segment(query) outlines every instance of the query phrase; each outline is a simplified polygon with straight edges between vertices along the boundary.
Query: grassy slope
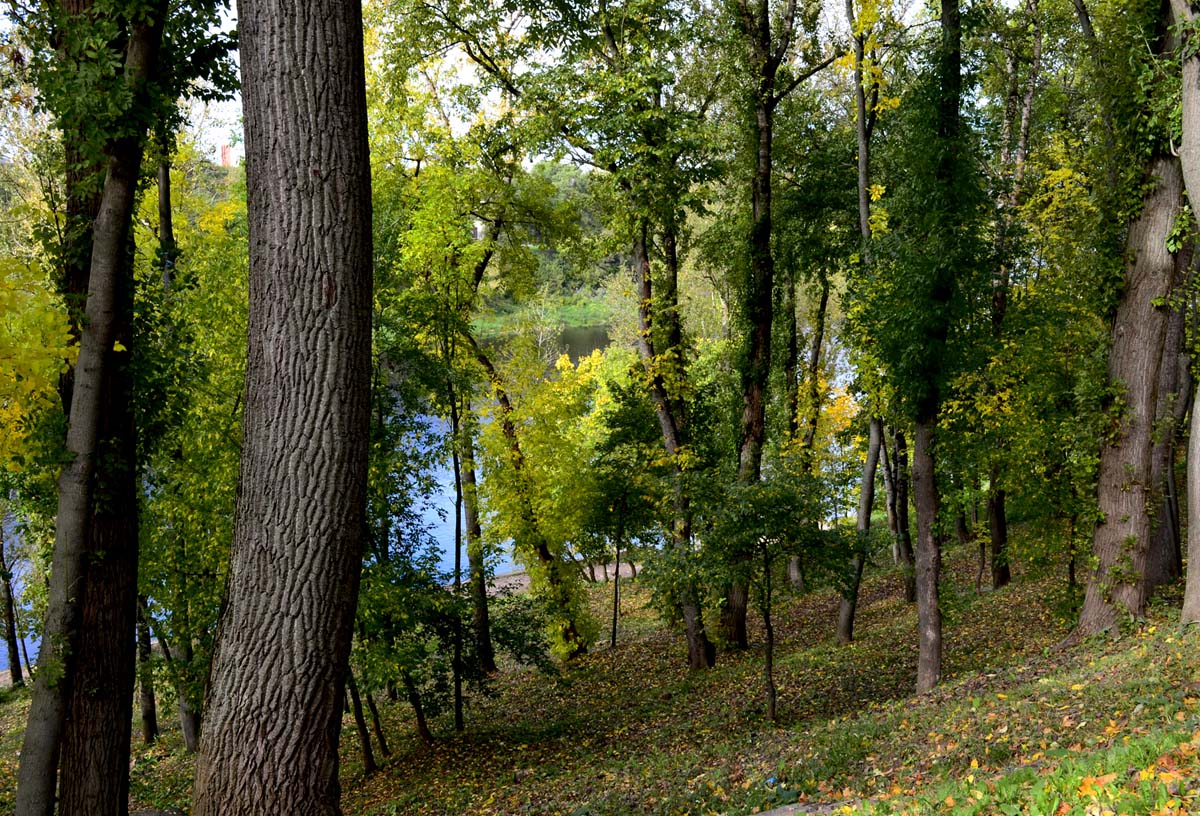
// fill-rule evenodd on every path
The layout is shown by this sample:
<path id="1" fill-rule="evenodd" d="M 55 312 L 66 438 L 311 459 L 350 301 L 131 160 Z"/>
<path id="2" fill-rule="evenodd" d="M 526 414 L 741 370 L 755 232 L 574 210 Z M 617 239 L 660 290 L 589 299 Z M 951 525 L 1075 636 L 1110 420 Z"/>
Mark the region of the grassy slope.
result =
<path id="1" fill-rule="evenodd" d="M 1160 605 L 1144 627 L 1064 653 L 1054 647 L 1066 632 L 1042 600 L 1055 579 L 1027 580 L 1000 592 L 974 595 L 970 565 L 955 560 L 947 631 L 946 684 L 926 698 L 910 697 L 915 678 L 915 613 L 899 600 L 896 576 L 875 577 L 866 586 L 856 645 L 841 649 L 831 643 L 837 603 L 829 594 L 789 599 L 777 614 L 781 724 L 773 726 L 762 717 L 760 651 L 722 656 L 717 670 L 693 676 L 684 670 L 681 639 L 657 625 L 639 588 L 628 593 L 624 633 L 616 652 L 598 651 L 553 679 L 518 670 L 501 675 L 491 696 L 471 699 L 466 734 L 454 737 L 446 720 L 434 721 L 441 740 L 431 751 L 421 747 L 411 733 L 406 705 L 383 707 L 394 753 L 381 773 L 362 779 L 350 717 L 345 720 L 343 782 L 346 814 L 741 814 L 792 801 L 859 802 L 873 812 L 1084 814 L 1200 811 L 1195 735 L 1200 725 L 1200 631 L 1180 632 L 1175 613 Z M 137 804 L 184 805 L 190 771 L 174 730 L 161 746 L 135 756 L 133 791 Z M 25 698 L 19 695 L 0 706 L 0 812 L 8 807 Z"/>

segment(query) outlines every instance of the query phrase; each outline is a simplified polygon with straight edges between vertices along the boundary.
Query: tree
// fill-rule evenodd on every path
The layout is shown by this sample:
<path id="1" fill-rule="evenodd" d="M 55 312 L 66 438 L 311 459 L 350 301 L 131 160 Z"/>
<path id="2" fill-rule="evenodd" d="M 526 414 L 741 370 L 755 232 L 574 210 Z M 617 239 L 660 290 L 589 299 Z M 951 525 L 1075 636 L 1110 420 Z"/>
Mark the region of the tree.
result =
<path id="1" fill-rule="evenodd" d="M 241 21 L 250 237 L 250 316 L 242 466 L 226 604 L 217 635 L 194 790 L 195 814 L 340 813 L 337 765 L 340 717 L 366 528 L 366 489 L 370 411 L 372 270 L 370 188 L 360 4 L 325 0 L 301 12 L 279 1 L 243 4 Z M 320 75 L 319 86 L 303 78 Z"/>
<path id="2" fill-rule="evenodd" d="M 63 812 L 87 812 L 89 799 L 117 812 L 124 811 L 128 780 L 129 708 L 133 682 L 132 605 L 119 602 L 136 589 L 136 536 L 131 540 L 119 521 L 103 565 L 97 565 L 95 579 L 86 574 L 88 553 L 93 552 L 93 481 L 99 456 L 128 454 L 129 450 L 103 451 L 98 445 L 105 436 L 105 416 L 119 417 L 129 409 L 123 392 L 111 374 L 122 363 L 119 338 L 128 338 L 128 270 L 125 256 L 147 123 L 143 117 L 134 117 L 130 130 L 115 137 L 109 147 L 104 186 L 92 235 L 87 305 L 70 405 L 67 451 L 72 458 L 59 476 L 59 502 L 49 606 L 39 661 L 43 668 L 35 685 L 21 757 L 16 813 L 32 816 L 54 812 L 55 784 L 64 734 L 70 739 L 63 757 Z M 145 108 L 157 66 L 166 9 L 159 3 L 133 24 L 123 56 L 123 80 L 131 101 Z M 90 689 L 88 677 L 76 677 L 80 665 L 116 682 L 115 688 L 103 687 L 114 702 L 117 726 L 83 752 L 80 728 L 98 725 L 84 716 L 77 690 Z M 111 593 L 117 602 L 109 604 L 83 598 L 86 591 Z M 122 496 L 115 505 L 134 517 L 131 496 Z M 110 644 L 104 639 L 123 630 L 125 643 Z M 117 440 L 131 446 L 132 436 L 117 431 Z M 114 570 L 107 585 L 99 573 L 110 566 Z"/>

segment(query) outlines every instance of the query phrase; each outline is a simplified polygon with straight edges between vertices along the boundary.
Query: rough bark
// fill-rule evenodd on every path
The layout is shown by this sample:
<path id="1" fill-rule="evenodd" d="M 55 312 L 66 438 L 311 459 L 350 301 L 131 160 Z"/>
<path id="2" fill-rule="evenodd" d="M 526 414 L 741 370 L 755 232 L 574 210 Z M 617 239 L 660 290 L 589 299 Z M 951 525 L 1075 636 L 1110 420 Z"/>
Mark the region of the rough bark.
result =
<path id="1" fill-rule="evenodd" d="M 862 576 L 868 551 L 872 507 L 874 502 L 876 473 L 882 445 L 882 420 L 873 417 L 870 421 L 867 455 L 864 464 L 856 524 L 856 547 L 853 557 L 850 582 L 840 598 L 837 638 L 839 645 L 847 645 L 853 641 L 854 622 Z"/>
<path id="2" fill-rule="evenodd" d="M 932 447 L 936 424 L 935 419 L 917 423 L 914 438 L 912 477 L 914 498 L 918 521 L 918 535 L 915 564 L 919 644 L 917 691 L 921 694 L 932 689 L 940 679 L 942 651 L 941 618 L 939 600 L 939 584 L 941 554 L 935 528 L 939 504 Z"/>
<path id="3" fill-rule="evenodd" d="M 139 596 L 137 606 L 137 636 L 138 682 L 140 693 L 140 700 L 142 727 L 142 738 L 145 745 L 153 745 L 159 734 L 153 670 L 150 632 L 148 618 L 147 601 L 144 596 Z"/>
<path id="4" fill-rule="evenodd" d="M 133 431 L 128 402 L 128 378 L 112 376 L 129 352 L 114 351 L 114 341 L 129 336 L 128 240 L 145 135 L 145 126 L 109 145 L 103 190 L 92 233 L 86 312 L 73 382 L 63 389 L 70 406 L 66 449 L 71 458 L 60 473 L 58 510 L 48 606 L 39 661 L 43 668 L 35 685 L 21 755 L 16 802 L 18 816 L 43 816 L 53 813 L 60 758 L 62 762 L 62 813 L 121 814 L 127 811 L 128 758 L 133 678 L 133 628 L 137 562 L 136 501 L 130 478 L 120 478 L 120 468 L 133 468 Z M 166 4 L 159 3 L 132 29 L 124 58 L 124 75 L 140 105 L 145 103 L 149 78 L 156 69 Z M 120 467 L 105 480 L 111 501 L 95 518 L 95 477 L 100 456 Z"/>
<path id="5" fill-rule="evenodd" d="M 281 813 L 339 814 L 338 748 L 342 702 L 367 525 L 366 490 L 370 413 L 372 274 L 370 167 L 368 157 L 361 3 L 321 0 L 299 6 L 276 0 L 245 0 L 239 4 L 250 246 L 249 325 L 242 460 L 226 600 L 214 647 L 193 795 L 193 816 Z"/>
<path id="6" fill-rule="evenodd" d="M 20 659 L 12 576 L 5 551 L 3 522 L 7 519 L 0 513 L 0 602 L 3 606 L 5 635 L 12 687 L 25 686 Z"/>
<path id="7" fill-rule="evenodd" d="M 1184 352 L 1187 306 L 1174 301 L 1168 321 L 1161 354 L 1154 425 L 1153 447 L 1151 455 L 1151 484 L 1156 501 L 1152 511 L 1150 541 L 1147 554 L 1146 577 L 1149 592 L 1180 577 L 1182 573 L 1181 535 L 1178 502 L 1175 493 L 1174 467 L 1177 447 L 1182 431 L 1188 403 L 1190 380 L 1186 356 Z M 1176 266 L 1172 289 L 1173 299 L 1177 299 L 1180 291 L 1186 291 L 1186 281 L 1193 257 L 1193 248 L 1189 243 L 1176 256 Z"/>
<path id="8" fill-rule="evenodd" d="M 1076 635 L 1083 636 L 1106 630 L 1117 623 L 1122 614 L 1143 616 L 1147 599 L 1146 562 L 1151 527 L 1149 509 L 1153 507 L 1151 476 L 1152 440 L 1162 348 L 1170 312 L 1164 301 L 1169 291 L 1176 263 L 1165 246 L 1181 204 L 1183 180 L 1177 159 L 1161 155 L 1152 162 L 1153 189 L 1147 193 L 1142 213 L 1129 230 L 1124 292 L 1115 317 L 1108 368 L 1109 382 L 1122 391 L 1122 412 L 1101 451 L 1098 481 L 1098 499 L 1102 520 L 1094 532 L 1093 549 L 1096 567 L 1090 574 Z"/>

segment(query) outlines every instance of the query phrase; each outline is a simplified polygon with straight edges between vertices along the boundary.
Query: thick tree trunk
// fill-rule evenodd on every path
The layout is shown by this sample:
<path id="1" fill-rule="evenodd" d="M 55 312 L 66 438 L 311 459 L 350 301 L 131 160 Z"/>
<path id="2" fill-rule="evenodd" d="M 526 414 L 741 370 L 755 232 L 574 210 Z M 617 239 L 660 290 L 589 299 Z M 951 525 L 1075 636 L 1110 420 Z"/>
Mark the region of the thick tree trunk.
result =
<path id="1" fill-rule="evenodd" d="M 148 617 L 147 598 L 139 595 L 137 609 L 137 636 L 138 680 L 140 696 L 143 744 L 153 745 L 159 734 L 152 659 L 151 641 Z"/>
<path id="2" fill-rule="evenodd" d="M 3 523 L 6 519 L 6 515 L 0 512 L 0 602 L 3 606 L 5 635 L 12 687 L 25 686 L 20 659 L 16 620 L 12 575 L 4 548 L 5 545 Z"/>
<path id="3" fill-rule="evenodd" d="M 1126 285 L 1115 317 L 1108 369 L 1109 381 L 1123 391 L 1122 413 L 1101 452 L 1098 482 L 1099 507 L 1102 519 L 1095 532 L 1092 546 L 1097 567 L 1091 572 L 1076 634 L 1082 636 L 1106 630 L 1116 624 L 1122 614 L 1143 616 L 1147 599 L 1146 562 L 1151 527 L 1149 511 L 1152 507 L 1151 456 L 1160 362 L 1170 312 L 1164 302 L 1170 288 L 1175 265 L 1166 245 L 1181 204 L 1183 181 L 1178 160 L 1160 155 L 1151 166 L 1154 188 L 1147 193 L 1142 213 L 1131 228 L 1127 240 Z"/>
<path id="4" fill-rule="evenodd" d="M 936 686 L 940 678 L 942 650 L 942 633 L 939 599 L 939 584 L 941 560 L 940 544 L 935 529 L 939 502 L 936 483 L 932 446 L 937 420 L 918 421 L 915 431 L 912 475 L 914 498 L 918 520 L 918 534 L 915 569 L 918 616 L 919 651 L 917 685 L 917 693 L 924 693 Z"/>
<path id="5" fill-rule="evenodd" d="M 1175 493 L 1174 470 L 1177 446 L 1182 430 L 1188 404 L 1189 375 L 1185 350 L 1186 304 L 1176 304 L 1171 311 L 1162 348 L 1155 415 L 1153 448 L 1151 456 L 1151 483 L 1156 503 L 1152 512 L 1150 541 L 1147 554 L 1146 577 L 1149 592 L 1180 577 L 1182 573 L 1181 535 L 1178 502 Z M 1186 289 L 1194 248 L 1189 244 L 1176 255 L 1176 268 L 1172 290 L 1174 295 Z"/>
<path id="6" fill-rule="evenodd" d="M 226 600 L 214 648 L 193 798 L 193 816 L 237 816 L 270 813 L 339 815 L 338 750 L 342 701 L 367 527 L 366 492 L 370 414 L 372 280 L 370 165 L 368 155 L 361 3 L 320 0 L 299 7 L 277 0 L 242 0 L 239 13 L 247 155 L 247 188 L 250 238 L 249 339 L 241 471 Z"/>
<path id="7" fill-rule="evenodd" d="M 60 756 L 63 760 L 62 813 L 121 814 L 127 810 L 128 759 L 133 677 L 133 627 L 137 561 L 135 496 L 127 495 L 128 481 L 118 479 L 108 486 L 116 492 L 114 504 L 94 526 L 94 483 L 101 442 L 114 437 L 121 443 L 105 459 L 124 459 L 124 467 L 133 468 L 132 425 L 124 425 L 129 412 L 126 387 L 111 382 L 120 352 L 114 351 L 113 342 L 128 335 L 128 312 L 123 309 L 122 287 L 129 287 L 127 249 L 145 128 L 110 144 L 104 186 L 93 230 L 87 304 L 73 384 L 68 386 L 70 407 L 66 448 L 71 460 L 60 472 L 58 514 L 47 611 L 39 660 L 40 665 L 21 754 L 16 801 L 17 816 L 49 816 L 54 810 Z M 144 102 L 145 85 L 157 66 L 166 3 L 158 3 L 133 29 L 125 55 L 124 73 L 140 102 Z M 108 729 L 89 745 L 87 741 L 95 729 Z M 86 684 L 96 681 L 112 684 L 100 690 Z M 112 548 L 111 553 L 94 549 L 99 543 Z M 96 694 L 94 707 L 83 695 Z M 87 583 L 112 579 L 114 585 Z M 75 677 L 82 668 L 88 677 Z"/>
<path id="8" fill-rule="evenodd" d="M 882 445 L 882 420 L 873 417 L 870 421 L 868 448 L 864 466 L 856 526 L 857 542 L 853 560 L 849 585 L 840 598 L 837 638 L 839 645 L 847 645 L 853 641 L 854 622 L 862 576 L 867 554 L 871 522 L 871 513 L 874 502 L 876 473 Z"/>
<path id="9" fill-rule="evenodd" d="M 138 538 L 136 436 L 132 411 L 132 374 L 127 353 L 114 356 L 104 388 L 106 410 L 101 421 L 101 447 L 105 452 L 102 477 L 94 488 L 94 509 L 91 522 L 90 545 L 82 592 L 83 613 L 72 699 L 63 740 L 59 789 L 59 813 L 63 816 L 119 816 L 127 812 L 129 751 L 133 695 L 136 673 L 136 649 Z M 118 342 L 131 349 L 132 273 L 124 273 L 120 294 Z M 131 183 L 137 183 L 135 168 Z"/>
<path id="10" fill-rule="evenodd" d="M 469 429 L 461 438 L 463 455 L 462 460 L 463 492 L 470 588 L 472 600 L 472 620 L 477 656 L 482 671 L 488 675 L 497 672 L 495 653 L 491 638 L 483 541 L 478 509 L 478 494 L 473 443 Z M 469 402 L 465 410 L 471 411 Z"/>
<path id="11" fill-rule="evenodd" d="M 366 721 L 359 689 L 351 670 L 347 672 L 346 679 L 347 688 L 350 694 L 353 714 L 359 739 L 364 771 L 364 775 L 369 776 L 378 770 Z"/>

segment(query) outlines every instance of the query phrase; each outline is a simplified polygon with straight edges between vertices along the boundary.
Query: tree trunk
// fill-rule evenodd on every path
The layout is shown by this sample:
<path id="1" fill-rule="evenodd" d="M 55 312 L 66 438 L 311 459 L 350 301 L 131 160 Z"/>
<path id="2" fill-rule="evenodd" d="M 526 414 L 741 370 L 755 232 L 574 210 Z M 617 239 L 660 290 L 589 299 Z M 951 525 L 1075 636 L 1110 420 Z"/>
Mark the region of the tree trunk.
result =
<path id="1" fill-rule="evenodd" d="M 916 560 L 911 537 L 909 509 L 909 483 L 908 454 L 905 434 L 897 429 L 895 434 L 893 452 L 896 514 L 897 518 L 897 549 L 904 577 L 905 599 L 908 603 L 916 603 Z"/>
<path id="2" fill-rule="evenodd" d="M 615 649 L 616 643 L 620 598 L 620 559 L 623 534 L 624 514 L 622 507 L 622 514 L 618 524 L 618 529 L 615 544 L 615 569 L 613 581 L 612 621 L 611 628 L 610 649 Z"/>
<path id="3" fill-rule="evenodd" d="M 431 746 L 434 740 L 428 726 L 420 694 L 413 679 L 408 673 L 404 671 L 402 678 L 410 704 L 414 712 L 415 724 L 419 738 L 427 746 Z"/>
<path id="4" fill-rule="evenodd" d="M 773 674 L 775 637 L 772 615 L 773 594 L 772 589 L 772 560 L 769 545 L 763 544 L 762 549 L 763 572 L 762 611 L 765 636 L 764 677 L 768 719 L 773 722 L 777 722 L 777 689 Z"/>
<path id="5" fill-rule="evenodd" d="M 378 709 L 372 693 L 366 693 L 366 701 L 371 715 L 372 723 L 372 728 L 380 747 L 381 754 L 385 757 L 390 757 L 390 750 L 384 735 Z"/>
<path id="6" fill-rule="evenodd" d="M 1185 352 L 1186 304 L 1176 303 L 1171 311 L 1164 340 L 1159 371 L 1151 464 L 1151 484 L 1157 501 L 1152 517 L 1146 576 L 1149 592 L 1180 577 L 1182 573 L 1181 535 L 1178 503 L 1174 491 L 1175 454 L 1186 414 L 1190 377 Z M 1189 243 L 1177 254 L 1172 294 L 1176 297 L 1188 288 L 1194 247 Z"/>
<path id="7" fill-rule="evenodd" d="M 457 400 L 452 385 L 448 381 L 448 396 L 451 408 L 452 431 L 454 438 L 452 446 L 452 458 L 455 492 L 454 562 L 453 587 L 456 600 L 461 597 L 462 579 L 463 507 L 463 491 L 462 472 L 459 450 L 458 439 L 462 431 Z M 452 667 L 453 681 L 453 703 L 456 732 L 462 732 L 465 727 L 463 715 L 463 636 L 461 615 L 456 614 L 454 622 Z M 447 359 L 447 371 L 451 360 Z"/>
<path id="8" fill-rule="evenodd" d="M 137 561 L 135 497 L 119 495 L 128 485 L 119 480 L 108 486 L 118 494 L 110 516 L 93 530 L 93 482 L 100 453 L 108 460 L 129 456 L 124 467 L 132 468 L 132 436 L 122 419 L 129 416 L 126 388 L 111 382 L 118 356 L 113 342 L 129 335 L 121 288 L 132 286 L 126 253 L 145 133 L 145 124 L 110 145 L 104 186 L 93 230 L 86 314 L 69 402 L 70 408 L 66 448 L 71 459 L 60 472 L 58 511 L 48 604 L 39 663 L 20 760 L 16 801 L 17 816 L 49 816 L 54 810 L 60 755 L 63 760 L 62 813 L 121 814 L 127 810 L 128 759 L 133 677 L 133 627 Z M 159 3 L 133 28 L 125 55 L 124 73 L 139 103 L 144 103 L 146 81 L 156 69 L 166 3 Z M 114 433 L 121 443 L 115 452 L 101 451 L 100 444 Z M 86 685 L 96 681 L 112 684 L 102 689 Z M 100 542 L 112 548 L 111 552 L 93 550 Z M 94 707 L 82 696 L 96 692 Z M 114 585 L 87 584 L 112 578 Z M 85 749 L 90 732 L 97 736 Z M 104 558 L 88 564 L 100 551 Z M 82 668 L 88 677 L 75 677 Z"/>
<path id="9" fill-rule="evenodd" d="M 918 617 L 919 647 L 917 693 L 924 693 L 936 686 L 940 678 L 942 650 L 942 637 L 939 598 L 939 585 L 941 559 L 940 544 L 935 529 L 939 503 L 937 491 L 932 445 L 936 427 L 936 419 L 917 422 L 915 433 L 912 474 L 914 498 L 918 521 L 918 534 L 915 569 Z"/>
<path id="10" fill-rule="evenodd" d="M 1187 528 L 1188 556 L 1186 582 L 1181 618 L 1183 623 L 1200 623 L 1200 384 L 1194 390 L 1191 414 L 1187 458 L 1187 505 L 1188 521 Z"/>
<path id="11" fill-rule="evenodd" d="M 152 659 L 151 641 L 148 618 L 147 600 L 145 596 L 137 596 L 137 632 L 138 682 L 140 689 L 140 695 L 143 743 L 148 746 L 154 744 L 159 734 Z"/>
<path id="12" fill-rule="evenodd" d="M 882 442 L 882 420 L 873 417 L 870 421 L 868 447 L 863 473 L 856 527 L 856 547 L 853 558 L 850 583 L 840 598 L 837 640 L 840 645 L 847 645 L 853 641 L 854 622 L 862 576 L 868 550 L 872 508 L 874 503 L 875 480 Z"/>
<path id="13" fill-rule="evenodd" d="M 1172 0 L 1171 7 L 1176 23 L 1185 29 L 1181 95 L 1182 111 L 1182 133 L 1179 148 L 1181 170 L 1189 200 L 1195 202 L 1200 201 L 1200 56 L 1195 49 L 1192 41 L 1195 16 L 1190 2 L 1186 0 Z M 1187 460 L 1188 566 L 1181 620 L 1185 623 L 1200 623 L 1200 383 L 1196 383 L 1194 389 Z"/>
<path id="14" fill-rule="evenodd" d="M 523 531 L 515 544 L 527 550 L 546 571 L 546 583 L 551 611 L 559 617 L 557 624 L 569 657 L 578 657 L 586 652 L 587 644 L 580 636 L 575 620 L 571 598 L 572 586 L 580 574 L 579 569 L 568 569 L 563 559 L 551 552 L 549 543 L 542 533 L 533 502 L 530 486 L 525 478 L 525 460 L 513 415 L 512 403 L 496 369 L 489 356 L 468 331 L 463 336 L 492 386 L 495 398 L 500 407 L 500 421 L 503 434 L 509 445 L 509 462 L 514 477 L 519 483 L 518 492 Z"/>
<path id="15" fill-rule="evenodd" d="M 991 573 L 993 589 L 998 589 L 1008 584 L 1011 580 L 1011 573 L 1008 556 L 1008 537 L 1006 511 L 1006 491 L 995 486 L 994 480 L 987 496 L 988 508 L 989 534 L 991 549 Z M 993 479 L 997 478 L 997 468 L 992 468 Z"/>
<path id="16" fill-rule="evenodd" d="M 365 776 L 369 776 L 378 770 L 364 713 L 361 697 L 352 670 L 346 674 L 346 683 L 351 699 L 353 714 L 359 739 Z"/>
<path id="17" fill-rule="evenodd" d="M 214 647 L 193 797 L 193 816 L 234 816 L 269 813 L 339 814 L 338 753 L 341 708 L 366 534 L 366 493 L 370 416 L 372 277 L 370 164 L 368 154 L 361 3 L 318 0 L 299 8 L 279 0 L 242 0 L 239 17 L 246 137 L 250 257 L 248 349 L 241 472 L 226 601 Z"/>
<path id="18" fill-rule="evenodd" d="M 691 545 L 690 498 L 687 491 L 685 474 L 679 455 L 687 436 L 682 403 L 668 394 L 661 359 L 654 342 L 655 318 L 648 226 L 644 220 L 638 226 L 633 248 L 633 270 L 638 292 L 638 351 L 650 381 L 651 399 L 659 424 L 665 452 L 671 459 L 673 466 L 674 516 L 671 543 L 678 553 L 686 553 Z M 710 668 L 715 664 L 715 650 L 706 633 L 702 608 L 697 600 L 695 587 L 685 579 L 676 600 L 684 622 L 689 668 L 695 670 Z M 663 307 L 667 330 L 668 343 L 674 343 L 666 351 L 674 360 L 682 360 L 683 352 L 678 324 L 677 288 L 669 282 L 666 302 Z M 678 270 L 667 263 L 667 276 L 673 280 Z M 682 382 L 685 372 L 680 366 L 672 374 Z"/>
<path id="19" fill-rule="evenodd" d="M 63 816 L 120 816 L 127 812 L 129 752 L 133 694 L 136 676 L 136 646 L 138 538 L 136 439 L 132 409 L 132 374 L 127 353 L 113 356 L 104 388 L 106 410 L 101 421 L 101 450 L 105 451 L 102 477 L 95 482 L 90 537 L 90 554 L 86 562 L 81 599 L 83 610 L 72 698 L 63 739 L 59 788 L 59 813 Z M 124 274 L 120 293 L 118 341 L 127 348 L 132 348 L 132 269 Z M 131 181 L 136 184 L 136 165 Z"/>
<path id="20" fill-rule="evenodd" d="M 821 358 L 830 288 L 828 276 L 820 272 L 820 295 L 814 321 L 813 335 L 809 353 L 807 376 L 808 391 L 806 405 L 805 430 L 801 446 L 805 459 L 805 468 L 811 470 L 815 459 L 815 437 L 822 406 L 822 390 L 820 380 Z"/>
<path id="21" fill-rule="evenodd" d="M 481 669 L 486 675 L 497 672 L 494 649 L 491 638 L 483 542 L 478 510 L 478 495 L 473 444 L 470 429 L 461 438 L 462 451 L 463 491 L 470 587 L 472 598 L 472 619 L 477 655 Z M 471 409 L 469 402 L 465 409 L 469 413 Z"/>
<path id="22" fill-rule="evenodd" d="M 199 748 L 202 712 L 193 700 L 189 682 L 179 684 L 177 707 L 185 750 L 189 754 L 195 754 Z M 181 670 L 188 678 L 195 670 L 195 662 L 194 649 L 189 632 L 182 642 L 180 660 L 182 664 Z"/>
<path id="23" fill-rule="evenodd" d="M 1170 312 L 1164 302 L 1169 291 L 1176 263 L 1165 246 L 1181 204 L 1183 182 L 1178 161 L 1161 155 L 1151 164 L 1155 187 L 1147 194 L 1142 213 L 1131 228 L 1127 240 L 1126 283 L 1114 322 L 1108 370 L 1109 381 L 1123 391 L 1122 412 L 1101 452 L 1098 481 L 1099 508 L 1102 520 L 1095 530 L 1092 548 L 1097 567 L 1088 575 L 1087 588 L 1076 634 L 1083 637 L 1115 626 L 1122 614 L 1143 616 L 1147 599 L 1146 566 L 1151 524 L 1148 510 L 1152 507 L 1151 458 L 1160 361 Z"/>
<path id="24" fill-rule="evenodd" d="M 18 641 L 12 576 L 4 549 L 5 544 L 3 524 L 7 517 L 5 513 L 0 513 L 0 602 L 3 606 L 5 634 L 12 688 L 24 686 L 24 680 L 21 666 Z"/>

